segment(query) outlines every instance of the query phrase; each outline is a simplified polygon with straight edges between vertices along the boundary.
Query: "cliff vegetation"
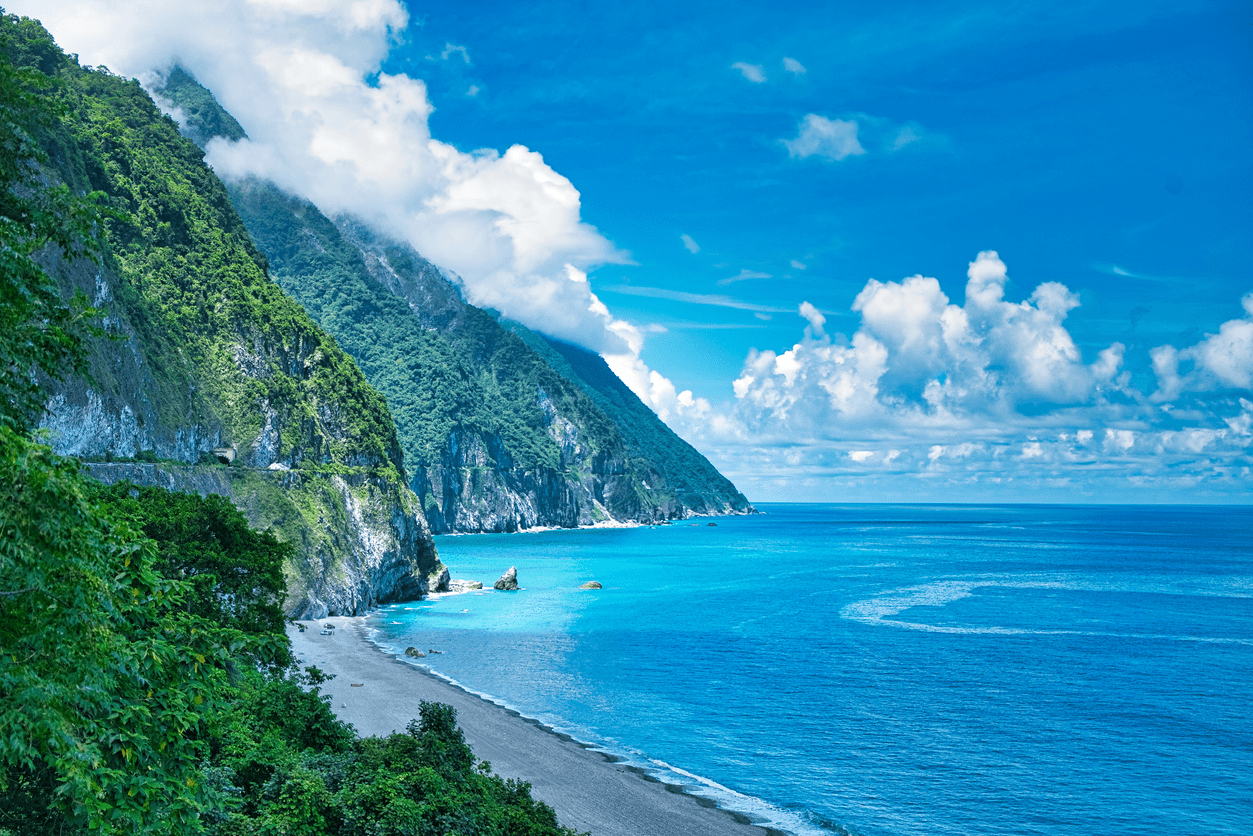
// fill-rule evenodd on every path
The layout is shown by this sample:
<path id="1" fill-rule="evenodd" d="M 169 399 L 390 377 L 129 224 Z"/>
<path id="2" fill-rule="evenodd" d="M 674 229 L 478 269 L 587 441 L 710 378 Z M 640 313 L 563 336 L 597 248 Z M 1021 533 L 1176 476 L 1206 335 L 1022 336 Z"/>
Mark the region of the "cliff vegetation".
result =
<path id="1" fill-rule="evenodd" d="M 9 110 L 22 168 L 16 192 L 63 219 L 59 236 L 26 241 L 26 253 L 53 281 L 39 291 L 73 301 L 62 319 L 86 338 L 71 374 L 29 376 L 19 362 L 5 385 L 42 396 L 30 405 L 55 452 L 91 460 L 93 476 L 230 496 L 255 525 L 269 528 L 295 547 L 285 565 L 291 614 L 355 613 L 380 602 L 418 596 L 439 564 L 420 509 L 405 480 L 401 447 L 386 403 L 349 356 L 268 275 L 268 265 L 197 146 L 183 137 L 137 82 L 79 66 L 32 20 L 4 17 L 3 50 L 28 91 L 46 108 L 15 97 Z M 150 463 L 120 471 L 109 462 L 119 458 Z M 20 305 L 4 315 L 20 316 Z"/>

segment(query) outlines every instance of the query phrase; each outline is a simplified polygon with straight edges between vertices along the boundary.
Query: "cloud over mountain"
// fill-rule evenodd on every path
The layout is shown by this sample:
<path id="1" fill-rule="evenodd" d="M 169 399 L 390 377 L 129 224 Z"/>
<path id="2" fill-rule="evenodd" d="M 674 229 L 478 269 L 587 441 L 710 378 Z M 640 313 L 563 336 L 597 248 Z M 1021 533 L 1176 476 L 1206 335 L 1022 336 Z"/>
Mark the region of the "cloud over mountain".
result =
<path id="1" fill-rule="evenodd" d="M 629 262 L 629 257 L 580 217 L 580 192 L 524 145 L 466 153 L 431 136 L 428 120 L 433 109 L 423 80 L 378 72 L 408 22 L 408 12 L 397 0 L 292 3 L 275 0 L 233 0 L 211 5 L 91 0 L 85 2 L 45 3 L 25 11 L 39 14 L 68 48 L 78 51 L 84 63 L 106 65 L 118 73 L 151 80 L 177 62 L 197 76 L 242 124 L 250 138 L 234 143 L 219 139 L 210 144 L 206 159 L 222 177 L 257 175 L 310 199 L 328 214 L 351 211 L 407 239 L 431 260 L 461 276 L 470 300 L 557 336 L 602 351 L 624 351 L 623 330 L 583 281 L 570 280 L 601 264 Z M 442 57 L 470 61 L 465 47 L 448 44 Z"/>

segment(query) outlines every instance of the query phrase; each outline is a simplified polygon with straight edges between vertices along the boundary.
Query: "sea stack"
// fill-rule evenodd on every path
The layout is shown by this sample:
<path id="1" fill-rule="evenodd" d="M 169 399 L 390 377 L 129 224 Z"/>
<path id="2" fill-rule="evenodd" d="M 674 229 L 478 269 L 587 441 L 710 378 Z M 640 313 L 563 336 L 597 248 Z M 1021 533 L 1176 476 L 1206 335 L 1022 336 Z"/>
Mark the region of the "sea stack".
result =
<path id="1" fill-rule="evenodd" d="M 519 588 L 517 581 L 517 572 L 516 567 L 510 567 L 494 584 L 494 589 L 509 591 L 518 590 Z"/>
<path id="2" fill-rule="evenodd" d="M 580 585 L 578 589 L 602 589 L 603 587 L 601 583 L 597 581 L 589 581 Z"/>

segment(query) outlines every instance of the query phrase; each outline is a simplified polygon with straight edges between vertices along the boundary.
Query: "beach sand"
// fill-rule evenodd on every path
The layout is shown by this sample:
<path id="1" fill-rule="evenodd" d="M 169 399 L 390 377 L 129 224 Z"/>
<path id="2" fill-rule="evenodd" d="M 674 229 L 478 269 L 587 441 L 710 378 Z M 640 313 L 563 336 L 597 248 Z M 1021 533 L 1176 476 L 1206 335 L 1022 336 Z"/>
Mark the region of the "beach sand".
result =
<path id="1" fill-rule="evenodd" d="M 504 708 L 461 689 L 387 653 L 366 639 L 360 617 L 333 617 L 305 623 L 306 631 L 288 626 L 294 653 L 303 666 L 312 665 L 337 678 L 321 686 L 324 693 L 331 694 L 334 712 L 364 736 L 381 736 L 403 730 L 417 716 L 421 699 L 449 704 L 456 708 L 458 721 L 477 759 L 490 761 L 493 771 L 505 778 L 519 778 L 532 784 L 532 795 L 553 807 L 561 824 L 599 836 L 765 836 L 779 832 L 748 824 L 742 816 L 714 807 L 709 800 L 685 794 L 678 786 L 664 784 Z M 337 624 L 333 635 L 321 636 L 321 623 Z"/>

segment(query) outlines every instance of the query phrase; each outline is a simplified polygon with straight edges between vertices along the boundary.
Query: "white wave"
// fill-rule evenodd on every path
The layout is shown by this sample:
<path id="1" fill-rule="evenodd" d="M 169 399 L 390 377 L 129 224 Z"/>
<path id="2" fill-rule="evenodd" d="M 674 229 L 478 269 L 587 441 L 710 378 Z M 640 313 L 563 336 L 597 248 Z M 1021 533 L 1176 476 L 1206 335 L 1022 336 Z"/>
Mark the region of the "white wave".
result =
<path id="1" fill-rule="evenodd" d="M 976 627 L 927 624 L 890 618 L 908 609 L 921 606 L 939 607 L 968 597 L 981 588 L 1048 589 L 1093 592 L 1111 592 L 1245 598 L 1250 597 L 1249 579 L 1240 576 L 1214 579 L 1208 588 L 1195 588 L 1188 579 L 1168 579 L 1141 576 L 1115 580 L 1063 573 L 1026 575 L 982 575 L 963 580 L 947 580 L 896 589 L 846 605 L 840 612 L 842 618 L 866 624 L 933 633 L 984 635 L 1068 635 L 1249 645 L 1253 645 L 1250 639 L 1222 637 L 1061 629 L 1033 629 L 992 626 Z"/>
<path id="2" fill-rule="evenodd" d="M 653 768 L 643 766 L 654 777 L 669 783 L 682 785 L 689 793 L 708 798 L 724 809 L 733 810 L 749 817 L 756 824 L 790 832 L 796 836 L 830 836 L 830 831 L 817 827 L 798 814 L 778 807 L 758 798 L 734 790 L 712 780 L 657 759 L 651 759 L 647 760 Z M 675 780 L 666 780 L 672 775 Z"/>

